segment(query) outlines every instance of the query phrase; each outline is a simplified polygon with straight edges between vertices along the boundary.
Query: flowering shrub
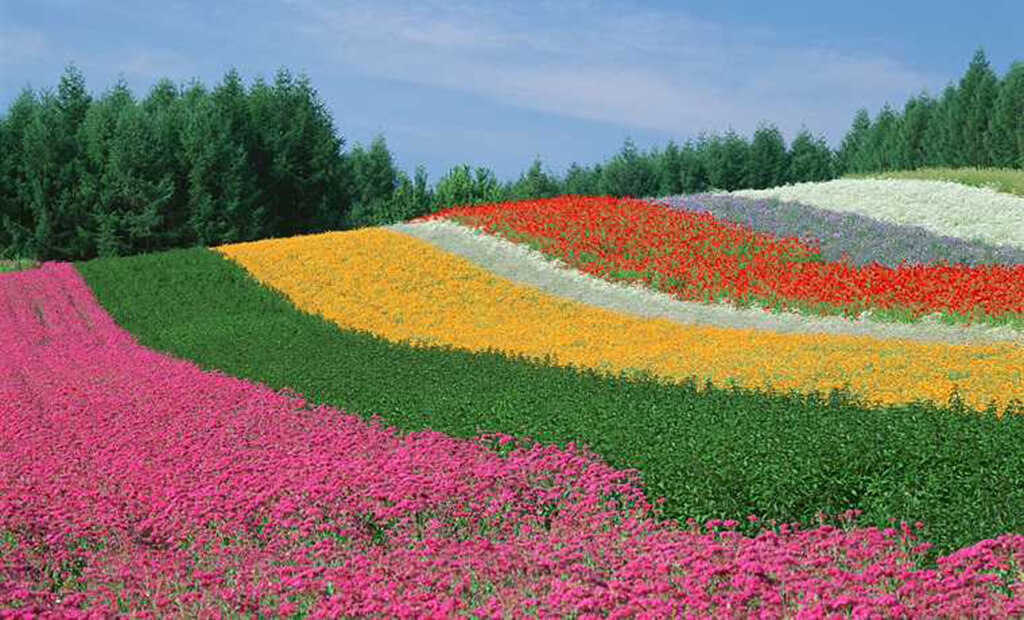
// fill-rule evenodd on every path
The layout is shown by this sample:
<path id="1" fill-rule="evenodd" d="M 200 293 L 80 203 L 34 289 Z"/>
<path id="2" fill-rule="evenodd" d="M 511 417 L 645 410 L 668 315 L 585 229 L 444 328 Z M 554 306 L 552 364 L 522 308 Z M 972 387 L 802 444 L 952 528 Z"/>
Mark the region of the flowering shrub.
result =
<path id="1" fill-rule="evenodd" d="M 88 610 L 144 616 L 207 616 L 219 613 L 390 616 L 502 615 L 652 617 L 689 613 L 756 617 L 819 617 L 852 614 L 1006 617 L 1024 613 L 1024 536 L 1007 534 L 940 559 L 936 568 L 920 568 L 915 560 L 926 549 L 909 526 L 855 529 L 849 520 L 805 530 L 794 524 L 771 524 L 755 539 L 735 535 L 736 521 L 716 521 L 686 530 L 653 518 L 659 511 L 645 499 L 634 472 L 613 470 L 573 443 L 562 449 L 494 433 L 466 442 L 428 431 L 405 435 L 288 393 L 216 373 L 139 346 L 103 312 L 72 265 L 48 263 L 36 270 L 0 275 L 0 487 L 0 618 Z"/>

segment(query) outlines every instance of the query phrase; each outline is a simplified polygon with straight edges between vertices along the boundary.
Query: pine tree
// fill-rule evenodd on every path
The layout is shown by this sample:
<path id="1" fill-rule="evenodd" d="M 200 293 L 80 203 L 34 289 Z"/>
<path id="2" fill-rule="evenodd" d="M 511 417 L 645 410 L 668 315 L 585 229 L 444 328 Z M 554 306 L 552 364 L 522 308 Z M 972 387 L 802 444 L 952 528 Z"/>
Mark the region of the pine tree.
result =
<path id="1" fill-rule="evenodd" d="M 361 144 L 356 144 L 351 153 L 348 163 L 354 189 L 353 196 L 354 203 L 349 221 L 350 226 L 358 226 L 380 225 L 385 222 L 390 222 L 405 206 L 400 208 L 395 205 L 404 201 L 412 202 L 412 185 L 410 180 L 394 166 L 394 162 L 383 135 L 378 135 L 372 140 L 369 150 L 364 149 Z M 403 189 L 403 195 L 396 198 L 395 194 L 400 189 L 403 179 L 409 185 Z"/>
<path id="2" fill-rule="evenodd" d="M 1018 118 L 1016 136 L 1017 134 L 1018 162 L 1017 168 L 1024 169 L 1024 111 Z"/>
<path id="3" fill-rule="evenodd" d="M 258 196 L 246 189 L 253 187 L 255 173 L 250 164 L 245 148 L 231 132 L 229 114 L 222 101 L 219 105 L 200 85 L 194 84 L 185 94 L 187 114 L 182 134 L 184 158 L 188 172 L 188 227 L 195 242 L 203 246 L 256 239 L 267 234 L 261 223 L 264 214 L 257 204 Z"/>
<path id="4" fill-rule="evenodd" d="M 1017 136 L 1024 132 L 1024 62 L 1018 61 L 1012 64 L 999 86 L 999 92 L 994 107 L 994 111 L 987 135 L 986 145 L 992 166 L 1007 168 L 1023 167 L 1024 151 L 1019 151 Z"/>
<path id="5" fill-rule="evenodd" d="M 806 128 L 801 128 L 794 140 L 790 148 L 789 168 L 787 178 L 792 183 L 823 181 L 832 178 L 831 153 L 823 136 L 813 137 Z"/>
<path id="6" fill-rule="evenodd" d="M 944 90 L 942 96 L 932 107 L 931 113 L 922 140 L 922 149 L 925 165 L 931 167 L 939 167 L 946 166 L 955 167 L 960 165 L 960 151 L 953 138 L 953 109 L 957 95 L 955 85 L 949 84 Z"/>
<path id="7" fill-rule="evenodd" d="M 222 148 L 231 152 L 229 165 L 237 172 L 230 177 L 230 183 L 237 184 L 238 199 L 227 199 L 220 205 L 224 210 L 219 217 L 224 226 L 242 239 L 257 238 L 276 233 L 269 221 L 272 207 L 263 195 L 262 181 L 257 172 L 254 155 L 259 138 L 248 96 L 238 72 L 231 67 L 208 95 L 212 107 L 210 120 L 221 125 L 216 131 L 219 140 L 223 140 Z M 233 195 L 236 190 L 233 186 L 223 190 Z"/>
<path id="8" fill-rule="evenodd" d="M 712 187 L 719 190 L 731 191 L 743 188 L 748 167 L 749 153 L 750 147 L 748 141 L 730 128 L 723 137 L 714 135 L 708 143 L 708 158 L 710 183 Z"/>
<path id="9" fill-rule="evenodd" d="M 887 102 L 875 117 L 866 144 L 866 151 L 863 151 L 864 163 L 864 171 L 874 172 L 892 170 L 896 168 L 894 155 L 900 130 L 899 117 Z"/>
<path id="10" fill-rule="evenodd" d="M 28 128 L 39 111 L 37 98 L 31 89 L 25 88 L 13 102 L 2 122 L 3 129 L 0 133 L 0 257 L 29 257 L 33 223 L 32 212 L 29 208 L 30 190 L 30 178 L 26 173 L 25 137 Z"/>
<path id="11" fill-rule="evenodd" d="M 787 161 L 787 153 L 784 138 L 776 126 L 762 123 L 755 131 L 753 135 L 745 180 L 745 186 L 752 188 L 761 189 L 773 187 L 785 184 Z"/>
<path id="12" fill-rule="evenodd" d="M 498 181 L 493 171 L 485 167 L 477 166 L 474 171 L 473 188 L 473 201 L 479 203 L 489 203 L 500 202 L 505 199 L 505 194 L 502 186 Z"/>
<path id="13" fill-rule="evenodd" d="M 369 150 L 364 150 L 360 147 L 353 150 L 354 155 L 358 153 L 352 160 L 354 180 L 357 190 L 357 201 L 367 205 L 379 201 L 388 201 L 397 188 L 399 181 L 391 153 L 388 149 L 383 135 L 378 135 L 372 140 Z"/>
<path id="14" fill-rule="evenodd" d="M 627 137 L 619 153 L 612 157 L 603 168 L 599 185 L 599 191 L 603 194 L 614 196 L 630 196 L 638 198 L 652 196 L 658 192 L 659 186 L 659 178 L 651 157 L 646 156 L 640 153 L 631 139 Z"/>
<path id="15" fill-rule="evenodd" d="M 170 170 L 157 168 L 156 153 L 152 148 L 155 133 L 147 115 L 136 104 L 119 109 L 102 178 L 103 184 L 92 213 L 97 224 L 96 249 L 99 256 L 113 256 L 153 250 L 154 237 L 162 224 L 174 192 L 173 174 Z"/>
<path id="16" fill-rule="evenodd" d="M 680 152 L 681 184 L 683 193 L 695 193 L 708 191 L 710 184 L 707 163 L 707 135 L 702 135 L 696 143 L 691 139 L 686 142 Z"/>
<path id="17" fill-rule="evenodd" d="M 110 209 L 108 196 L 112 195 L 119 189 L 115 185 L 122 180 L 110 172 L 111 153 L 116 138 L 118 122 L 123 112 L 137 105 L 124 81 L 119 81 L 91 106 L 82 125 L 81 136 L 84 153 L 84 173 L 81 180 L 80 191 L 90 206 L 86 214 L 78 223 L 80 235 L 89 241 L 85 256 L 121 254 L 121 250 L 116 239 L 117 231 L 108 215 Z M 100 237 L 106 239 L 101 243 Z"/>
<path id="18" fill-rule="evenodd" d="M 905 105 L 898 138 L 898 145 L 897 149 L 898 157 L 897 168 L 902 169 L 916 169 L 924 165 L 926 161 L 925 144 L 925 134 L 936 104 L 927 94 L 923 93 L 919 96 L 910 98 Z"/>
<path id="19" fill-rule="evenodd" d="M 68 258 L 80 256 L 86 249 L 88 240 L 78 233 L 77 225 L 89 210 L 89 203 L 80 193 L 81 181 L 84 171 L 84 154 L 78 133 L 91 103 L 91 98 L 87 92 L 83 75 L 72 63 L 66 69 L 60 80 L 56 97 L 54 101 L 57 126 L 52 135 L 54 141 L 52 153 L 56 155 L 55 175 L 52 198 L 48 206 L 49 237 L 44 241 L 40 236 L 39 241 L 49 246 L 50 256 Z"/>
<path id="20" fill-rule="evenodd" d="M 993 115 L 998 89 L 998 81 L 987 60 L 983 51 L 980 47 L 975 53 L 967 70 L 961 80 L 953 109 L 953 139 L 961 148 L 963 165 L 983 167 L 989 165 L 989 158 L 986 146 L 986 135 Z"/>
<path id="21" fill-rule="evenodd" d="M 510 199 L 516 199 L 551 197 L 557 195 L 560 190 L 558 179 L 544 171 L 542 163 L 538 155 L 534 160 L 529 168 L 521 174 L 517 181 L 510 188 Z"/>
<path id="22" fill-rule="evenodd" d="M 657 161 L 657 168 L 659 179 L 659 196 L 668 196 L 677 195 L 682 192 L 682 162 L 680 149 L 671 139 Z"/>
<path id="23" fill-rule="evenodd" d="M 867 156 L 868 144 L 871 133 L 871 121 L 867 108 L 859 108 L 856 113 L 851 128 L 844 137 L 839 150 L 838 159 L 840 173 L 852 173 L 863 172 L 867 170 L 868 160 Z"/>
<path id="24" fill-rule="evenodd" d="M 428 184 L 428 176 L 424 165 L 418 165 L 415 170 L 413 185 L 413 197 L 415 209 L 410 217 L 416 217 L 426 214 L 430 212 L 433 199 L 433 193 Z"/>
<path id="25" fill-rule="evenodd" d="M 593 169 L 581 166 L 573 161 L 566 172 L 564 183 L 564 191 L 566 194 L 590 196 L 597 195 L 599 191 L 598 187 L 599 183 L 600 173 L 596 173 Z"/>
<path id="26" fill-rule="evenodd" d="M 309 231 L 341 227 L 350 208 L 351 201 L 358 192 L 351 178 L 352 170 L 341 150 L 345 141 L 336 134 L 331 116 L 304 73 L 295 80 L 287 69 L 282 68 L 277 71 L 273 87 L 256 80 L 249 93 L 249 105 L 256 130 L 256 147 L 250 157 L 263 191 L 262 207 L 266 210 L 266 235 L 287 236 Z"/>
<path id="27" fill-rule="evenodd" d="M 166 249 L 186 244 L 187 200 L 187 172 L 182 157 L 181 129 L 184 123 L 184 108 L 179 89 L 170 80 L 162 79 L 155 84 L 146 99 L 141 102 L 141 108 L 148 118 L 148 123 L 154 133 L 151 148 L 154 158 L 154 169 L 170 172 L 173 185 L 173 193 L 165 211 L 163 223 L 153 235 L 152 242 L 156 248 Z"/>
<path id="28" fill-rule="evenodd" d="M 474 190 L 474 183 L 471 172 L 471 168 L 467 163 L 453 167 L 443 176 L 439 180 L 434 190 L 435 200 L 434 211 L 458 205 L 471 204 L 475 201 Z"/>
<path id="29" fill-rule="evenodd" d="M 11 222 L 21 239 L 19 251 L 37 259 L 72 259 L 84 255 L 89 241 L 79 233 L 78 226 L 87 213 L 89 203 L 81 193 L 81 183 L 84 172 L 84 151 L 80 142 L 79 131 L 91 103 L 81 72 L 73 65 L 69 65 L 62 76 L 56 94 L 44 90 L 30 122 L 26 124 L 22 138 L 23 172 L 26 184 L 20 193 L 21 208 L 30 211 L 31 230 L 23 230 Z"/>

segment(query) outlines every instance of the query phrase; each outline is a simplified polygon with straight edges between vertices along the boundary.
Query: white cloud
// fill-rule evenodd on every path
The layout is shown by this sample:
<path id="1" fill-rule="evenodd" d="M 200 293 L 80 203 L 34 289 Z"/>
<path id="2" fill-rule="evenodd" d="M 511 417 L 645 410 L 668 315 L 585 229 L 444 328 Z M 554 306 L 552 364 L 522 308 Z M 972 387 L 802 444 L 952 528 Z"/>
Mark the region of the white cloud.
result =
<path id="1" fill-rule="evenodd" d="M 881 56 L 790 45 L 784 47 L 759 41 L 773 38 L 763 29 L 743 31 L 693 19 L 680 12 L 619 10 L 589 1 L 493 4 L 423 0 L 416 2 L 349 2 L 341 5 L 323 0 L 297 0 L 291 3 L 305 19 L 293 27 L 321 50 L 325 59 L 366 75 L 455 89 L 530 109 L 688 136 L 702 129 L 723 130 L 730 126 L 747 134 L 763 119 L 777 123 L 791 137 L 803 123 L 835 140 L 845 130 L 857 106 L 876 107 L 881 100 L 900 102 L 926 85 L 939 85 L 939 80 Z"/>

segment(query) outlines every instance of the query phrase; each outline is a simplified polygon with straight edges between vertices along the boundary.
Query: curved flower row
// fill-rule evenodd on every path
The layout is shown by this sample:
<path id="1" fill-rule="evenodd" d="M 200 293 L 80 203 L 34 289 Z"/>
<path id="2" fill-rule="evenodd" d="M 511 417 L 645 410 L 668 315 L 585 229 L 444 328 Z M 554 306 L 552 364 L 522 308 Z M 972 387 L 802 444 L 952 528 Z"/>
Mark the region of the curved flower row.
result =
<path id="1" fill-rule="evenodd" d="M 854 212 L 815 207 L 796 202 L 779 202 L 770 198 L 757 199 L 734 195 L 706 194 L 692 194 L 667 197 L 653 201 L 673 209 L 707 213 L 715 217 L 748 227 L 756 231 L 783 237 L 796 237 L 815 241 L 825 261 L 836 262 L 846 261 L 859 266 L 875 263 L 895 267 L 901 264 L 930 264 L 944 261 L 949 264 L 981 265 L 986 264 L 1024 265 L 1024 247 L 991 244 L 933 232 L 919 225 L 891 223 Z"/>
<path id="2" fill-rule="evenodd" d="M 321 315 L 344 328 L 367 331 L 396 342 L 430 343 L 477 351 L 492 349 L 540 359 L 551 354 L 559 364 L 626 372 L 641 370 L 678 381 L 695 377 L 700 385 L 707 379 L 720 386 L 732 381 L 744 387 L 827 393 L 846 384 L 853 393 L 875 403 L 908 403 L 918 399 L 945 404 L 956 387 L 967 404 L 982 410 L 993 400 L 1001 412 L 1013 398 L 1024 398 L 1024 348 L 1007 343 L 956 345 L 842 334 L 790 333 L 700 325 L 682 325 L 666 319 L 640 317 L 567 299 L 500 278 L 466 260 L 410 236 L 379 228 L 225 245 L 216 250 L 243 266 L 255 279 L 285 294 L 300 310 Z"/>
<path id="3" fill-rule="evenodd" d="M 860 214 L 889 223 L 918 225 L 939 235 L 948 235 L 1000 245 L 1012 245 L 1024 249 L 1024 197 L 949 181 L 910 179 L 844 179 L 821 182 L 800 183 L 761 190 L 737 190 L 730 195 L 758 199 L 773 198 L 843 212 Z"/>
<path id="4" fill-rule="evenodd" d="M 535 243 L 541 251 L 584 272 L 615 280 L 638 280 L 685 300 L 717 300 L 723 297 L 739 305 L 757 304 L 769 308 L 835 309 L 853 317 L 865 311 L 893 312 L 914 318 L 933 313 L 966 316 L 969 322 L 976 317 L 1020 318 L 1024 311 L 1024 265 L 902 265 L 895 267 L 875 264 L 863 266 L 821 261 L 820 251 L 795 239 L 780 239 L 701 213 L 674 210 L 640 200 L 599 197 L 564 196 L 556 198 L 450 208 L 413 221 L 447 218 L 514 240 Z"/>
<path id="5" fill-rule="evenodd" d="M 689 531 L 652 519 L 658 512 L 645 500 L 632 471 L 615 471 L 571 444 L 563 450 L 497 434 L 465 442 L 430 431 L 404 435 L 325 406 L 311 407 L 300 397 L 215 373 L 139 346 L 102 311 L 71 264 L 50 264 L 0 279 L 0 486 L 0 618 L 86 610 L 144 616 L 207 616 L 227 610 L 244 613 L 414 617 L 460 613 L 660 617 L 677 613 L 811 617 L 844 614 L 1013 616 L 1024 612 L 1024 535 L 1005 535 L 941 559 L 935 569 L 918 568 L 914 560 L 924 548 L 907 525 L 884 530 L 825 525 L 808 531 L 785 523 L 749 540 L 728 530 L 736 522 L 713 522 Z"/>

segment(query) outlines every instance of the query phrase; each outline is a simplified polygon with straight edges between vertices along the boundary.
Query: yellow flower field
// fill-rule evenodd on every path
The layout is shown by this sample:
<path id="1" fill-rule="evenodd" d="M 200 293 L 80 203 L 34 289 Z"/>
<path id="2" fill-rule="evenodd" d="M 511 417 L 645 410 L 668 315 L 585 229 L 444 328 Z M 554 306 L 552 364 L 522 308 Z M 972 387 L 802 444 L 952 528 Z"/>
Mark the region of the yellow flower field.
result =
<path id="1" fill-rule="evenodd" d="M 682 325 L 665 319 L 640 317 L 559 298 L 531 287 L 515 284 L 416 238 L 380 228 L 365 229 L 225 245 L 215 249 L 248 270 L 258 281 L 282 292 L 301 310 L 321 315 L 343 328 L 367 331 L 393 341 L 419 345 L 446 345 L 479 352 L 488 348 L 540 358 L 550 354 L 560 365 L 600 369 L 615 373 L 621 370 L 645 370 L 668 380 L 709 379 L 715 384 L 807 392 L 848 386 L 863 402 L 892 404 L 924 400 L 945 404 L 956 385 L 965 404 L 983 409 L 993 399 L 1001 411 L 1013 397 L 1024 398 L 1024 350 L 1012 344 L 956 345 L 851 335 L 778 333 L 761 330 Z"/>

